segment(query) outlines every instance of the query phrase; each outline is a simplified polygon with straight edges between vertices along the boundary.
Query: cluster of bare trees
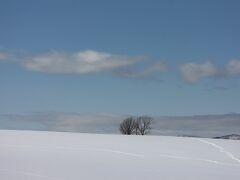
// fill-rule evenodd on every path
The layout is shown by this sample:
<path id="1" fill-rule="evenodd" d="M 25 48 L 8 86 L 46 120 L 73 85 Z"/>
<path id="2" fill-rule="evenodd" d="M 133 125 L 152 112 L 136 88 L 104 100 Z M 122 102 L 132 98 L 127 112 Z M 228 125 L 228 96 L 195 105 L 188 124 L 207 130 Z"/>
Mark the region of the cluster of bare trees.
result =
<path id="1" fill-rule="evenodd" d="M 131 135 L 145 135 L 149 133 L 150 132 L 153 119 L 154 118 L 152 118 L 148 116 L 140 116 L 138 117 L 129 117 L 124 120 L 123 121 L 120 125 L 119 129 L 122 134 Z"/>

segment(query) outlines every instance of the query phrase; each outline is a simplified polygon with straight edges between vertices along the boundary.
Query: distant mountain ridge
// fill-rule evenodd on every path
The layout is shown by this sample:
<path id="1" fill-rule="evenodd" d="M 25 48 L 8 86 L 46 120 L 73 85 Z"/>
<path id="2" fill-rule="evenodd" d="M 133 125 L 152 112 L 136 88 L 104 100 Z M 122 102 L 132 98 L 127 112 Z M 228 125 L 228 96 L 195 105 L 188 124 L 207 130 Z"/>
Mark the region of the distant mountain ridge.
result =
<path id="1" fill-rule="evenodd" d="M 213 138 L 215 139 L 225 139 L 236 140 L 240 140 L 240 135 L 236 134 L 232 134 L 223 136 L 215 137 Z"/>

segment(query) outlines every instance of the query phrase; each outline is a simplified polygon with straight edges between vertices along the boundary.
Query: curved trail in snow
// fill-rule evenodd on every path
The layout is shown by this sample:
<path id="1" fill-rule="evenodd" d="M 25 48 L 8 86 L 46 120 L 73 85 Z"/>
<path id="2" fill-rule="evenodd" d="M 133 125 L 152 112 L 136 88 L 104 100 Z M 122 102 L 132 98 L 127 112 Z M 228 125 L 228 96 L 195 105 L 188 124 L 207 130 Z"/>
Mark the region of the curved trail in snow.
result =
<path id="1" fill-rule="evenodd" d="M 129 156 L 137 158 L 142 158 L 146 157 L 146 155 L 122 151 L 104 148 L 96 148 L 76 147 L 71 147 L 55 146 L 51 147 L 47 146 L 36 146 L 22 145 L 4 144 L 0 144 L 0 146 L 14 147 L 23 148 L 44 149 L 42 150 L 53 151 L 54 149 L 65 150 L 72 150 L 76 151 L 81 150 L 91 151 L 104 152 L 118 154 L 126 156 Z M 219 161 L 209 159 L 199 158 L 184 156 L 180 156 L 168 154 L 163 154 L 159 153 L 158 156 L 175 159 L 191 160 L 196 161 L 206 162 L 209 163 L 221 165 L 237 165 L 235 164 L 227 163 Z M 240 163 L 240 160 L 233 155 L 232 153 L 225 151 L 225 149 L 223 147 L 219 146 L 218 145 L 208 141 L 200 139 L 196 139 L 203 143 L 208 144 L 218 149 L 220 151 L 218 152 L 224 153 L 229 157 L 234 160 Z M 31 174 L 30 172 L 29 175 Z"/>
<path id="2" fill-rule="evenodd" d="M 212 142 L 206 140 L 200 139 L 196 139 L 199 141 L 203 143 L 208 144 L 217 149 L 220 153 L 224 153 L 225 154 L 231 159 L 239 163 L 240 163 L 240 159 L 239 159 L 236 157 L 230 152 L 225 150 L 225 148 L 223 148 L 223 147 L 216 144 Z"/>
<path id="3" fill-rule="evenodd" d="M 139 158 L 143 158 L 144 156 L 145 155 L 133 153 L 121 151 L 109 149 L 103 148 L 93 148 L 77 147 L 68 147 L 56 146 L 52 147 L 44 146 L 36 146 L 22 145 L 18 145 L 4 144 L 0 144 L 0 146 L 14 147 L 25 148 L 43 149 L 47 149 L 49 152 L 49 149 L 54 148 L 52 149 L 69 150 L 79 150 L 96 151 L 105 152 L 119 154 L 127 156 L 137 157 Z"/>
<path id="4" fill-rule="evenodd" d="M 52 151 L 53 149 L 66 150 L 75 150 L 73 151 L 80 150 L 92 151 L 101 152 L 105 152 L 109 153 L 120 154 L 125 156 L 129 156 L 139 158 L 143 158 L 147 156 L 142 154 L 133 153 L 122 151 L 115 150 L 103 148 L 94 148 L 76 147 L 68 147 L 56 146 L 52 147 L 44 146 L 38 146 L 20 145 L 2 144 L 0 144 L 0 146 L 15 147 L 22 148 L 26 148 L 43 149 L 48 151 Z M 176 159 L 190 160 L 197 161 L 205 162 L 210 163 L 221 165 L 233 165 L 235 164 L 226 163 L 214 160 L 201 158 L 197 158 L 185 156 L 180 156 L 168 154 L 163 154 L 159 153 L 158 156 L 167 158 Z M 51 150 L 49 150 L 49 148 L 54 148 Z"/>
<path id="5" fill-rule="evenodd" d="M 164 154 L 159 154 L 158 156 L 170 158 L 175 159 L 181 159 L 188 160 L 199 161 L 211 163 L 215 164 L 224 165 L 233 165 L 233 164 L 221 162 L 220 161 L 212 160 L 208 159 L 198 158 L 183 156 L 179 156 Z"/>
<path id="6" fill-rule="evenodd" d="M 57 177 L 52 177 L 40 174 L 34 172 L 24 171 L 17 170 L 15 171 L 7 169 L 0 169 L 0 173 L 3 173 L 12 174 L 10 175 L 15 174 L 20 174 L 25 176 L 36 177 L 43 179 L 52 180 L 62 180 L 64 179 L 55 178 Z"/>

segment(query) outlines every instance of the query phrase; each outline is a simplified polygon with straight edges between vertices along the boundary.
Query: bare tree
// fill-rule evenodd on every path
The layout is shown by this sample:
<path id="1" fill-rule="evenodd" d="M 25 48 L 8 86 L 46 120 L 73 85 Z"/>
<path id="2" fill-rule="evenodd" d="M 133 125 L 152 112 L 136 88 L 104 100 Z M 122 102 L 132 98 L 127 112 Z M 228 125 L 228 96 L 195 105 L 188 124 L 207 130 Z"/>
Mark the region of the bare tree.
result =
<path id="1" fill-rule="evenodd" d="M 123 121 L 120 125 L 119 129 L 122 134 L 131 135 L 136 133 L 137 125 L 136 121 L 134 117 L 129 117 Z"/>
<path id="2" fill-rule="evenodd" d="M 120 125 L 119 129 L 122 134 L 133 135 L 131 134 L 141 135 L 145 135 L 149 133 L 150 132 L 153 118 L 146 116 L 141 116 L 139 117 L 130 117 L 124 120 L 123 121 Z"/>
<path id="3" fill-rule="evenodd" d="M 149 133 L 150 132 L 153 119 L 154 118 L 152 118 L 148 116 L 141 116 L 137 118 L 137 126 L 136 128 L 137 134 L 141 135 L 145 135 Z"/>

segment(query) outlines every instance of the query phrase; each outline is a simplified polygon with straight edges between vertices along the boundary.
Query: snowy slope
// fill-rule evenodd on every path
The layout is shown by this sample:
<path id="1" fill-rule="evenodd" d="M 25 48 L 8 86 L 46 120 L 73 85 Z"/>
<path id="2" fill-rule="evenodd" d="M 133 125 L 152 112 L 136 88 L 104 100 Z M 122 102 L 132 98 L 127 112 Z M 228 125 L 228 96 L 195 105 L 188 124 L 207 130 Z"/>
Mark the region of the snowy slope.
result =
<path id="1" fill-rule="evenodd" d="M 209 139 L 151 136 L 134 136 L 112 135 L 87 134 L 73 133 L 48 132 L 30 131 L 14 131 L 0 130 L 0 180 L 7 180 L 90 180 L 94 179 L 103 180 L 166 180 L 240 180 L 240 141 Z"/>

